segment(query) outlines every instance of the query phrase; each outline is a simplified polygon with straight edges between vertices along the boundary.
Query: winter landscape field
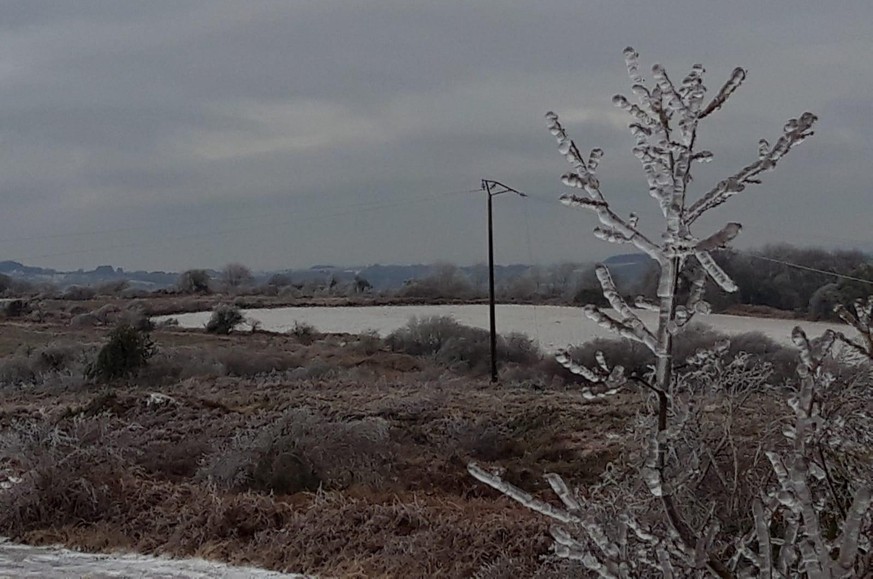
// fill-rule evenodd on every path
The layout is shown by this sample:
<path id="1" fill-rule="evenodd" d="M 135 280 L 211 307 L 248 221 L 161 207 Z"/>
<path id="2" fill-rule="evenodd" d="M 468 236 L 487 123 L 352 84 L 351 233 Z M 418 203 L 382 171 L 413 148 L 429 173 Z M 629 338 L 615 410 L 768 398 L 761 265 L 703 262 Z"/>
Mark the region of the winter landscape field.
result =
<path id="1" fill-rule="evenodd" d="M 0 45 L 0 578 L 220 578 L 873 579 L 873 247 L 870 196 L 873 5 L 867 0 L 818 3 L 762 2 L 478 2 L 446 3 L 235 0 L 4 2 Z"/>

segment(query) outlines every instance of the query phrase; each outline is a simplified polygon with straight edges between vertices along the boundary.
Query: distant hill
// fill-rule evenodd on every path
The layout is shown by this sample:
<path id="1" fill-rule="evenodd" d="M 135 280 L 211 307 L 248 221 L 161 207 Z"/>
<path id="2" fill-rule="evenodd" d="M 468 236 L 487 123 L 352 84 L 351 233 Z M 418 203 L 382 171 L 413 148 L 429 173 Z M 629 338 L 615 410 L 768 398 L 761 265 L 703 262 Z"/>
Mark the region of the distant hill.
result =
<path id="1" fill-rule="evenodd" d="M 56 272 L 54 270 L 27 266 L 15 261 L 10 261 L 0 261 L 0 273 L 16 277 L 32 275 L 52 275 Z"/>

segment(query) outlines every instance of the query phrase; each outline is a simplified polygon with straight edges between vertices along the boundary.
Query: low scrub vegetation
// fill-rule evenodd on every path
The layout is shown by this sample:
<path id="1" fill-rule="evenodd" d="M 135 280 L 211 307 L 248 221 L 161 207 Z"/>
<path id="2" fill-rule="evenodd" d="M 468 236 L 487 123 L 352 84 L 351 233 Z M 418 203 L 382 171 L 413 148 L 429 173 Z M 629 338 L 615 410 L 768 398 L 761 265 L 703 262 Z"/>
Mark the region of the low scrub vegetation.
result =
<path id="1" fill-rule="evenodd" d="M 206 325 L 206 331 L 212 333 L 225 335 L 229 334 L 239 325 L 245 321 L 240 309 L 236 306 L 232 305 L 221 304 L 215 307 L 211 316 Z"/>
<path id="2" fill-rule="evenodd" d="M 433 575 L 484 577 L 582 577 L 569 564 L 551 558 L 548 522 L 535 513 L 502 499 L 467 475 L 464 465 L 474 460 L 540 499 L 548 496 L 549 486 L 538 473 L 553 472 L 601 506 L 606 481 L 621 480 L 621 493 L 630 492 L 644 448 L 645 389 L 630 387 L 612 397 L 586 402 L 578 394 L 591 383 L 565 383 L 579 376 L 557 373 L 528 339 L 520 336 L 501 337 L 502 385 L 487 383 L 488 335 L 447 318 L 416 320 L 384 339 L 373 333 L 360 335 L 233 333 L 229 337 L 168 327 L 151 330 L 156 353 L 123 380 L 93 379 L 82 388 L 67 386 L 112 338 L 103 328 L 58 328 L 71 334 L 63 341 L 46 341 L 39 328 L 10 327 L 0 373 L 4 403 L 0 410 L 0 532 L 19 541 L 65 544 L 90 550 L 120 548 L 182 556 L 197 555 L 325 576 L 424 576 Z M 728 431 L 733 445 L 721 449 L 694 491 L 721 506 L 711 514 L 739 528 L 751 521 L 747 505 L 769 468 L 757 441 L 772 440 L 775 451 L 786 447 L 778 434 L 793 418 L 783 399 L 797 383 L 777 379 L 782 358 L 796 366 L 796 352 L 751 335 L 734 337 L 712 370 L 676 360 L 682 392 L 707 393 L 683 430 L 687 445 L 700 438 L 715 449 Z M 871 386 L 862 366 L 829 365 L 838 382 L 827 391 L 826 413 L 857 409 L 834 436 L 850 442 L 873 428 L 858 419 L 865 414 L 862 393 Z M 868 446 L 853 444 L 842 449 L 823 448 L 840 505 L 849 506 L 847 481 L 862 475 L 870 459 Z M 702 327 L 688 326 L 677 345 L 688 357 L 720 343 L 724 336 Z M 581 347 L 581 357 L 594 348 L 644 373 L 650 360 L 611 340 Z"/>
<path id="3" fill-rule="evenodd" d="M 198 473 L 199 478 L 227 490 L 252 490 L 285 494 L 307 491 L 343 489 L 354 483 L 376 485 L 384 478 L 391 463 L 392 453 L 387 420 L 378 418 L 338 421 L 303 408 L 294 408 L 286 411 L 279 417 L 259 426 L 247 426 L 234 433 L 229 441 L 220 445 L 207 457 Z"/>
<path id="4" fill-rule="evenodd" d="M 439 316 L 419 319 L 413 318 L 406 326 L 395 331 L 386 337 L 385 343 L 393 351 L 419 356 L 431 356 L 439 363 L 451 367 L 477 373 L 486 373 L 490 360 L 490 344 L 488 331 L 463 325 L 448 317 Z M 538 348 L 526 335 L 513 333 L 497 338 L 498 359 L 505 364 L 528 365 L 538 362 L 542 356 Z"/>

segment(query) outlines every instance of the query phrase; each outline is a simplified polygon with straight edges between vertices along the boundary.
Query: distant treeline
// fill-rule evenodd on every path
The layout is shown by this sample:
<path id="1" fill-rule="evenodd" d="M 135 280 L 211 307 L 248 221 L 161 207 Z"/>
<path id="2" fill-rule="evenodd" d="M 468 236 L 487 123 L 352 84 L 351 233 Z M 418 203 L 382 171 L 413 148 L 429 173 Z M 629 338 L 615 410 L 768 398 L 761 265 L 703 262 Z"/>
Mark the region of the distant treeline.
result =
<path id="1" fill-rule="evenodd" d="M 739 290 L 734 293 L 727 293 L 718 289 L 711 280 L 707 281 L 706 298 L 717 312 L 746 310 L 752 312 L 766 313 L 768 309 L 810 319 L 836 319 L 833 310 L 835 305 L 849 303 L 858 298 L 873 295 L 873 257 L 858 250 L 827 250 L 819 248 L 801 248 L 780 244 L 752 250 L 725 250 L 715 254 L 716 261 L 737 283 Z M 658 268 L 654 264 L 639 287 L 644 295 L 655 296 Z"/>
<path id="2" fill-rule="evenodd" d="M 768 309 L 810 319 L 833 319 L 833 306 L 873 294 L 873 257 L 858 250 L 829 250 L 818 248 L 799 248 L 788 245 L 770 245 L 751 250 L 727 250 L 716 253 L 716 260 L 737 283 L 739 292 L 727 294 L 708 281 L 706 297 L 716 312 L 739 311 L 745 306 L 752 306 L 760 311 Z M 546 267 L 532 266 L 512 279 L 505 279 L 496 285 L 498 300 L 567 303 L 571 304 L 604 303 L 592 265 L 565 263 Z M 427 277 L 411 281 L 397 295 L 427 298 L 451 298 L 484 297 L 487 290 L 487 267 L 471 272 L 445 264 Z M 620 263 L 607 263 L 621 292 L 631 298 L 641 295 L 654 298 L 659 274 L 657 263 L 642 256 L 626 256 Z M 689 279 L 683 285 L 687 288 Z"/>
<path id="3" fill-rule="evenodd" d="M 836 304 L 849 303 L 858 298 L 873 295 L 873 257 L 858 250 L 827 250 L 816 248 L 798 248 L 787 245 L 771 245 L 755 251 L 724 251 L 716 259 L 738 284 L 740 290 L 734 294 L 713 291 L 709 292 L 709 298 L 715 307 L 722 309 L 737 304 L 764 306 L 787 311 L 815 319 L 833 318 L 833 308 Z"/>
<path id="4" fill-rule="evenodd" d="M 174 285 L 152 292 L 119 279 L 98 284 L 58 288 L 49 283 L 35 283 L 0 274 L 0 297 L 37 295 L 77 300 L 106 295 L 134 298 L 156 293 L 185 294 L 224 293 L 238 295 L 271 295 L 289 298 L 333 297 L 370 295 L 420 300 L 481 300 L 488 296 L 488 268 L 484 264 L 462 267 L 447 263 L 424 266 L 371 266 L 360 271 L 327 267 L 257 276 L 242 264 L 230 263 L 221 271 L 189 270 L 178 275 Z M 873 294 L 873 257 L 860 251 L 793 247 L 789 245 L 771 245 L 753 250 L 723 250 L 714 257 L 739 285 L 739 292 L 727 294 L 710 283 L 705 296 L 716 312 L 779 310 L 772 313 L 816 319 L 832 318 L 835 305 Z M 547 266 L 502 266 L 497 269 L 496 296 L 503 303 L 605 304 L 592 264 L 566 262 Z M 632 299 L 640 295 L 654 298 L 658 276 L 658 265 L 644 254 L 629 254 L 605 260 L 621 293 Z"/>

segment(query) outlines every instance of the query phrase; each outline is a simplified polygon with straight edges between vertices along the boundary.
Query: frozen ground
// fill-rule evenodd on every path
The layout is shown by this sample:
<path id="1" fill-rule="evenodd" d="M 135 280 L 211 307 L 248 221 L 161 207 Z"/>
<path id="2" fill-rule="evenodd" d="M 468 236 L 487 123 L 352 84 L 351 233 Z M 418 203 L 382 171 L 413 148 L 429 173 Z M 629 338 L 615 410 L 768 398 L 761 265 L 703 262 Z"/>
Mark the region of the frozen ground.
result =
<path id="1" fill-rule="evenodd" d="M 35 547 L 13 544 L 0 538 L 0 578 L 83 579 L 242 579 L 303 578 L 302 575 L 283 574 L 247 567 L 232 567 L 197 559 L 170 559 L 127 554 L 106 555 L 102 554 L 87 554 L 54 547 Z"/>
<path id="2" fill-rule="evenodd" d="M 483 328 L 488 328 L 488 305 L 442 305 L 435 306 L 322 307 L 260 309 L 243 311 L 245 316 L 259 321 L 263 330 L 281 332 L 291 329 L 296 322 L 312 324 L 318 331 L 334 333 L 359 333 L 373 329 L 383 336 L 406 324 L 411 317 L 450 316 L 462 324 Z M 551 351 L 598 337 L 615 337 L 584 316 L 580 308 L 555 306 L 499 305 L 497 309 L 497 328 L 499 333 L 521 332 L 538 341 L 543 349 Z M 722 315 L 699 316 L 696 321 L 706 323 L 726 333 L 758 331 L 781 343 L 789 345 L 791 331 L 794 326 L 800 324 L 810 336 L 817 336 L 829 327 L 850 333 L 848 326 L 837 324 L 802 322 L 791 320 Z M 173 316 L 184 327 L 203 327 L 211 314 L 207 311 Z M 643 321 L 652 326 L 656 318 L 656 312 L 638 311 Z"/>

